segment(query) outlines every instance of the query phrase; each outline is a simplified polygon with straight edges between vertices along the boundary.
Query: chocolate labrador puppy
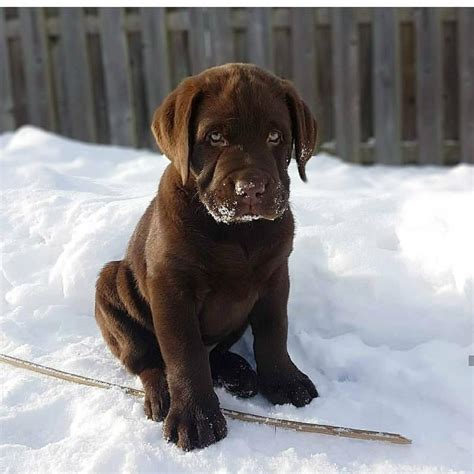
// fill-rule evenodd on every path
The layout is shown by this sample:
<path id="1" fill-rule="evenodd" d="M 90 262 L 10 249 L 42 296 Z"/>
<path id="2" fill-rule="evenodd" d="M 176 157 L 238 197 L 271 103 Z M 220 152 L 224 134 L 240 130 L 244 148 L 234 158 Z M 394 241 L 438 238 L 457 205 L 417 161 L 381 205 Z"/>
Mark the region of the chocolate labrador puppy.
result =
<path id="1" fill-rule="evenodd" d="M 152 130 L 160 148 L 172 162 L 165 170 L 157 193 L 137 225 L 123 260 L 110 262 L 102 270 L 97 282 L 95 315 L 106 343 L 127 369 L 141 378 L 145 392 L 145 413 L 154 420 L 163 420 L 164 437 L 186 450 L 205 447 L 225 437 L 227 427 L 212 385 L 220 384 L 236 396 L 249 397 L 260 391 L 271 403 L 278 404 L 291 403 L 299 407 L 307 404 L 318 395 L 315 386 L 293 363 L 287 351 L 287 304 L 289 289 L 288 258 L 292 249 L 294 223 L 289 204 L 289 185 L 288 166 L 294 153 L 301 179 L 306 180 L 305 167 L 315 147 L 317 128 L 314 118 L 291 84 L 253 65 L 230 64 L 210 69 L 184 80 L 165 100 L 154 114 Z M 242 357 L 228 350 L 241 336 L 249 324 L 253 332 L 256 373 Z"/>

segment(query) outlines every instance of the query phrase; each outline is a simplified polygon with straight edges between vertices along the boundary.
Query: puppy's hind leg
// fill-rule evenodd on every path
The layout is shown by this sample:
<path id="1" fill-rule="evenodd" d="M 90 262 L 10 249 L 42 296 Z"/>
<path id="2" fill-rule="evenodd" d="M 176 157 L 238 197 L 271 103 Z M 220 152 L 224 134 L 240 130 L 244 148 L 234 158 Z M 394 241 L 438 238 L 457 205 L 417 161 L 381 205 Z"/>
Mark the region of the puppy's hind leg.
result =
<path id="1" fill-rule="evenodd" d="M 148 308 L 137 306 L 134 295 L 137 291 L 131 283 L 128 275 L 130 271 L 122 261 L 114 261 L 108 263 L 101 272 L 97 281 L 96 288 L 95 317 L 104 338 L 110 350 L 132 374 L 139 375 L 145 391 L 145 403 L 144 408 L 147 417 L 157 421 L 162 421 L 168 413 L 170 400 L 164 364 L 155 334 L 148 329 L 141 323 L 139 318 L 131 316 L 130 312 L 144 311 Z"/>
<path id="2" fill-rule="evenodd" d="M 212 377 L 215 385 L 222 386 L 233 395 L 243 398 L 248 398 L 256 395 L 258 391 L 257 382 L 257 375 L 248 362 L 244 358 L 237 354 L 231 352 L 227 350 L 223 350 L 217 347 L 210 352 L 209 357 Z"/>

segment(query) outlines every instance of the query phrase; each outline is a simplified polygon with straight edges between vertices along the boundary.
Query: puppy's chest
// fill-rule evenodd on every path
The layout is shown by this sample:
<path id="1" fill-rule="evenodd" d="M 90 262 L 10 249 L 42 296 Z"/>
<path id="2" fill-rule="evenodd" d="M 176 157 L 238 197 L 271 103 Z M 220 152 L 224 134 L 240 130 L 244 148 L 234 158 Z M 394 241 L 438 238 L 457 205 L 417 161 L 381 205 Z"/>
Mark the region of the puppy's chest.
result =
<path id="1" fill-rule="evenodd" d="M 269 268 L 270 262 L 266 262 L 262 254 L 246 255 L 244 251 L 230 247 L 226 248 L 217 248 L 209 264 L 207 276 L 201 298 L 199 317 L 203 339 L 207 343 L 216 343 L 220 341 L 231 333 L 239 329 L 247 323 L 249 314 L 266 282 L 266 273 L 265 268 Z"/>

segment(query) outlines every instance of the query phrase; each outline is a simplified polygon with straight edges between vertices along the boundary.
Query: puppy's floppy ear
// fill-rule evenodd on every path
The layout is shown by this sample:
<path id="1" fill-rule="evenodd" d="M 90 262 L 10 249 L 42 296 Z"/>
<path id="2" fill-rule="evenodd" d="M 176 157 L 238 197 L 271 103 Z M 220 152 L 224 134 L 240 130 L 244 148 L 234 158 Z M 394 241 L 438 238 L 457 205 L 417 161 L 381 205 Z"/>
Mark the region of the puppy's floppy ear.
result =
<path id="1" fill-rule="evenodd" d="M 191 121 L 193 110 L 196 104 L 199 93 L 199 88 L 189 79 L 184 81 L 170 94 L 166 98 L 154 113 L 151 129 L 158 145 L 161 151 L 171 160 L 178 171 L 182 179 L 183 185 L 185 185 L 189 176 L 189 156 L 191 152 L 192 142 L 192 136 L 190 132 Z"/>
<path id="2" fill-rule="evenodd" d="M 317 123 L 309 108 L 304 102 L 296 91 L 293 85 L 288 81 L 283 81 L 286 92 L 286 98 L 290 112 L 292 127 L 293 142 L 299 174 L 301 179 L 306 183 L 307 179 L 305 169 L 306 163 L 312 156 L 317 140 Z"/>

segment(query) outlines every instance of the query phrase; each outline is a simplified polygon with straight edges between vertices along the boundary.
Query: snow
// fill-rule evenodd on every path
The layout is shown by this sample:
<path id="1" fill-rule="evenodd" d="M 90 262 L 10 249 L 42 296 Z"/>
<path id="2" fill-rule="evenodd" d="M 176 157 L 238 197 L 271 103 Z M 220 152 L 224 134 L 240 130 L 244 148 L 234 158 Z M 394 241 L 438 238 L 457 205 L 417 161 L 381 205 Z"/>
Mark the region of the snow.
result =
<path id="1" fill-rule="evenodd" d="M 185 454 L 161 438 L 161 425 L 145 419 L 141 401 L 119 392 L 78 386 L 38 376 L 6 366 L 1 366 L 0 445 L 1 467 L 4 472 L 266 472 L 470 472 L 473 468 L 473 368 L 468 366 L 468 355 L 473 353 L 473 317 L 474 225 L 473 166 L 461 165 L 451 168 L 419 167 L 356 167 L 322 153 L 308 163 L 308 185 L 299 181 L 295 163 L 291 163 L 292 205 L 298 224 L 291 266 L 289 349 L 295 363 L 315 381 L 321 396 L 305 407 L 272 406 L 260 396 L 241 401 L 217 389 L 222 406 L 256 414 L 400 433 L 414 440 L 410 447 L 283 431 L 229 420 L 229 437 L 210 448 Z M 152 152 L 85 144 L 61 138 L 33 127 L 26 127 L 0 137 L 2 206 L 1 213 L 2 244 L 0 352 L 84 375 L 136 387 L 140 383 L 124 371 L 104 345 L 93 317 L 94 281 L 104 262 L 121 258 L 134 227 L 154 193 L 168 160 Z M 251 359 L 251 336 L 247 333 L 236 349 Z"/>

